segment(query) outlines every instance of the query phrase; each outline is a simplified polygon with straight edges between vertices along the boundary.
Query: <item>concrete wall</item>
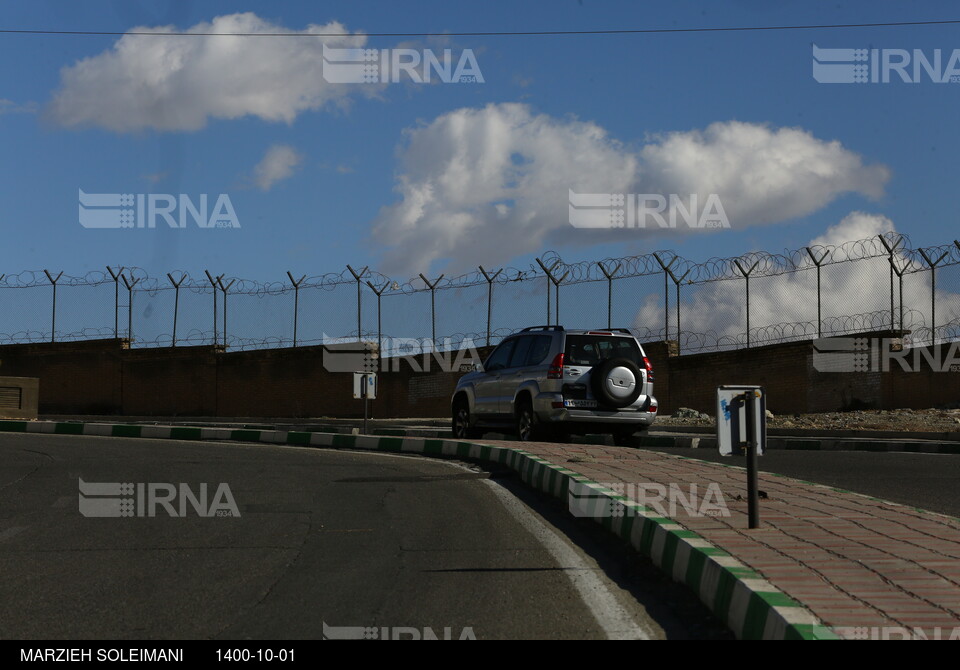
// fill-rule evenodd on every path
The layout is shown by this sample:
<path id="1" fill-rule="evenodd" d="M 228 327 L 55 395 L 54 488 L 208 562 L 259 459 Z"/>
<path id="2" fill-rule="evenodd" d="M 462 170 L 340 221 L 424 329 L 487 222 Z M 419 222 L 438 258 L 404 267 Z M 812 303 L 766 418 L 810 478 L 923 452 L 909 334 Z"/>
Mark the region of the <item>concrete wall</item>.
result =
<path id="1" fill-rule="evenodd" d="M 127 341 L 111 339 L 79 342 L 8 345 L 0 346 L 0 375 L 39 378 L 39 414 L 103 414 L 116 415 L 284 417 L 363 416 L 363 402 L 352 399 L 352 373 L 329 373 L 324 367 L 321 346 L 225 353 L 215 346 L 129 349 Z M 654 368 L 656 394 L 663 415 L 685 406 L 714 414 L 716 386 L 723 384 L 759 384 L 767 388 L 769 409 L 778 414 L 865 408 L 920 408 L 960 402 L 960 372 L 943 372 L 924 364 L 907 373 L 894 363 L 890 371 L 820 372 L 814 368 L 811 340 L 731 351 L 677 356 L 675 342 L 656 342 L 643 345 Z M 388 368 L 380 372 L 379 398 L 372 402 L 372 417 L 447 417 L 450 395 L 461 373 L 458 365 L 472 359 L 454 354 L 444 361 L 454 372 L 439 372 L 437 360 L 427 357 L 382 361 Z M 477 351 L 482 360 L 490 350 L 486 348 Z"/>

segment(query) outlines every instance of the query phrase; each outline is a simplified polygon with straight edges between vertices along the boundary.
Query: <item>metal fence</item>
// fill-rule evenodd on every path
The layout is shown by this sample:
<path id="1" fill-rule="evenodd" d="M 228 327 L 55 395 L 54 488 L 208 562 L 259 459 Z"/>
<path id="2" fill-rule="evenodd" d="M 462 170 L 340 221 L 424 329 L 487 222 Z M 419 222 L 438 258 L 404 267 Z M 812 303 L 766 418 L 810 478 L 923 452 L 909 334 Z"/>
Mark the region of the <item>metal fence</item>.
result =
<path id="1" fill-rule="evenodd" d="M 739 257 L 694 262 L 667 251 L 628 257 L 566 263 L 555 252 L 546 253 L 527 268 L 478 268 L 475 272 L 455 277 L 422 275 L 402 283 L 368 268 L 345 267 L 342 272 L 313 276 L 289 273 L 282 281 L 265 283 L 209 273 L 195 275 L 179 272 L 156 278 L 137 268 L 112 267 L 77 277 L 49 270 L 0 275 L 0 343 L 55 342 L 115 337 L 129 338 L 135 347 L 219 344 L 230 350 L 285 347 L 362 339 L 381 342 L 384 356 L 495 343 L 522 326 L 560 323 L 569 328 L 628 327 L 643 341 L 677 339 L 681 353 L 740 348 L 808 338 L 887 329 L 909 329 L 913 345 L 960 339 L 960 242 L 914 249 L 905 235 L 890 233 L 837 246 L 806 247 L 780 253 L 752 252 Z"/>

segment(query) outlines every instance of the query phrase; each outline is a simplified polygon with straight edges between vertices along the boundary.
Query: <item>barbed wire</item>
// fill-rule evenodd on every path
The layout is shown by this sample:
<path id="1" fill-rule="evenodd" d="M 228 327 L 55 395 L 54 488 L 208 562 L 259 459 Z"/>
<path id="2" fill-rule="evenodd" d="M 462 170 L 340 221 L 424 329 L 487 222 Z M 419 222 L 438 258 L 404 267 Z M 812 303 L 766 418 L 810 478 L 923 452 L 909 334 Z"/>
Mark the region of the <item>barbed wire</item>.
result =
<path id="1" fill-rule="evenodd" d="M 118 300 L 110 306 L 117 323 L 114 327 L 96 327 L 51 333 L 34 327 L 0 334 L 0 343 L 67 341 L 124 336 L 131 327 L 120 328 L 120 296 L 128 303 L 130 322 L 137 296 L 155 297 L 177 291 L 213 297 L 242 296 L 265 299 L 310 290 L 333 291 L 337 289 L 359 287 L 369 310 L 370 289 L 381 298 L 488 286 L 504 286 L 517 282 L 530 283 L 531 295 L 569 285 L 594 282 L 612 282 L 626 278 L 670 275 L 676 285 L 691 286 L 730 281 L 797 273 L 838 265 L 880 259 L 891 262 L 897 275 L 905 276 L 960 264 L 960 242 L 915 249 L 906 235 L 893 232 L 836 245 L 817 244 L 777 253 L 754 251 L 735 257 L 717 257 L 697 262 L 664 250 L 640 255 L 567 262 L 556 251 L 547 251 L 525 268 L 511 267 L 485 268 L 451 277 L 421 275 L 401 282 L 368 267 L 357 271 L 348 266 L 341 271 L 308 276 L 288 274 L 287 280 L 266 282 L 205 272 L 194 275 L 178 270 L 161 277 L 152 277 L 144 268 L 113 266 L 76 277 L 48 270 L 30 270 L 0 275 L 0 289 L 51 287 L 96 287 L 114 284 Z M 735 348 L 810 338 L 822 334 L 843 334 L 890 328 L 895 324 L 914 331 L 913 341 L 934 341 L 960 335 L 960 324 L 950 321 L 931 330 L 918 310 L 900 308 L 903 316 L 895 320 L 893 305 L 894 286 L 891 281 L 891 309 L 822 318 L 819 324 L 812 320 L 784 321 L 748 328 L 731 324 L 730 328 L 680 330 L 679 336 L 671 325 L 658 330 L 649 328 L 633 330 L 641 340 L 652 341 L 674 337 L 685 353 L 715 349 Z M 225 301 L 220 301 L 211 317 L 211 328 L 196 327 L 196 316 L 175 338 L 170 334 L 140 335 L 133 329 L 132 347 L 154 347 L 217 344 L 231 350 L 272 348 L 323 343 L 329 336 L 308 338 L 279 335 L 252 337 L 224 330 L 217 322 Z M 406 349 L 383 353 L 401 355 L 408 349 L 422 353 L 441 350 L 428 338 L 395 338 L 385 331 L 379 336 L 394 341 L 404 341 Z M 451 343 L 487 343 L 488 334 L 486 330 L 440 335 Z M 344 323 L 325 324 L 338 337 L 376 339 L 378 334 L 366 329 L 359 333 Z M 513 330 L 489 325 L 489 342 L 494 345 Z"/>
<path id="2" fill-rule="evenodd" d="M 684 258 L 671 251 L 656 251 L 645 255 L 615 257 L 566 263 L 556 251 L 547 251 L 540 258 L 555 277 L 567 273 L 564 283 L 607 281 L 604 269 L 616 279 L 660 274 L 664 272 L 661 262 L 668 266 L 675 276 L 687 275 L 684 283 L 691 284 L 743 278 L 736 262 L 745 267 L 755 267 L 751 275 L 756 277 L 773 276 L 816 267 L 812 255 L 820 259 L 822 266 L 891 256 L 877 236 L 836 245 L 815 245 L 781 252 L 751 251 L 736 257 L 712 258 L 699 262 Z M 945 257 L 937 267 L 960 264 L 960 247 L 953 243 L 918 249 L 912 248 L 907 234 L 887 233 L 882 236 L 892 245 L 899 244 L 893 257 L 910 266 L 909 273 L 929 269 L 922 252 L 933 258 Z M 295 288 L 289 280 L 264 282 L 233 276 L 214 276 L 224 286 L 233 283 L 228 292 L 247 295 L 275 295 L 293 292 Z M 386 287 L 382 295 L 418 293 L 431 290 L 420 276 L 401 281 L 365 267 L 360 279 L 362 289 L 369 282 L 378 288 Z M 340 272 L 306 276 L 298 288 L 332 290 L 341 285 L 355 285 L 358 280 L 346 268 Z M 153 293 L 175 289 L 167 277 L 152 277 L 142 268 L 117 266 L 131 280 L 139 280 L 134 290 Z M 538 264 L 532 263 L 526 268 L 506 267 L 489 269 L 491 273 L 502 270 L 492 282 L 503 285 L 511 282 L 541 280 L 547 276 Z M 50 281 L 43 270 L 29 270 L 4 275 L 0 288 L 25 288 L 50 285 Z M 452 277 L 443 276 L 434 287 L 439 290 L 485 285 L 489 282 L 479 270 Z M 108 271 L 91 271 L 82 276 L 62 275 L 57 285 L 96 286 L 117 282 Z M 214 289 L 206 275 L 194 276 L 184 271 L 172 271 L 184 290 L 207 294 Z M 432 283 L 437 277 L 428 277 Z"/>

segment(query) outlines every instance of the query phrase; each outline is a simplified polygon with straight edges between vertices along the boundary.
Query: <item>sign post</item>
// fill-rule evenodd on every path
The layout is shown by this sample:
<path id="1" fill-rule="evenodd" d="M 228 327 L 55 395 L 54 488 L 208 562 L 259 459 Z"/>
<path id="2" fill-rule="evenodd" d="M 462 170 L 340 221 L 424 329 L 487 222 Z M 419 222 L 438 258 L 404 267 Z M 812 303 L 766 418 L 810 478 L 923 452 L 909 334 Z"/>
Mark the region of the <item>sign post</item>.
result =
<path id="1" fill-rule="evenodd" d="M 748 499 L 748 521 L 750 530 L 759 528 L 759 498 L 757 464 L 757 456 L 764 453 L 766 445 L 766 418 L 765 395 L 763 387 L 757 386 L 736 386 L 726 385 L 717 388 L 717 430 L 718 444 L 721 455 L 746 455 Z"/>
<path id="2" fill-rule="evenodd" d="M 364 407 L 363 433 L 367 434 L 369 400 L 376 399 L 377 387 L 377 374 L 373 372 L 354 372 L 353 395 L 354 399 L 364 399 Z"/>

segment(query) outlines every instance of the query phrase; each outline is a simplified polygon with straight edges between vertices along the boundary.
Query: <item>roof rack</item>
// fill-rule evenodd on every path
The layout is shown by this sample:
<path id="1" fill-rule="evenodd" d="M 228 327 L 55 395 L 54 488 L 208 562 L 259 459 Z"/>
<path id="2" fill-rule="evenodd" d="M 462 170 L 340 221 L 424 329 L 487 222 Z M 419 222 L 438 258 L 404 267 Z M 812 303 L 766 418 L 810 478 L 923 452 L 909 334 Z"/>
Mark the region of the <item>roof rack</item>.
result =
<path id="1" fill-rule="evenodd" d="M 524 328 L 519 332 L 525 332 L 539 330 L 543 330 L 564 331 L 564 327 L 559 325 L 545 325 L 541 326 L 536 326 Z"/>
<path id="2" fill-rule="evenodd" d="M 584 332 L 595 333 L 597 332 L 618 333 L 622 333 L 633 336 L 633 333 L 629 329 L 625 328 L 613 328 L 601 327 L 583 331 Z"/>

